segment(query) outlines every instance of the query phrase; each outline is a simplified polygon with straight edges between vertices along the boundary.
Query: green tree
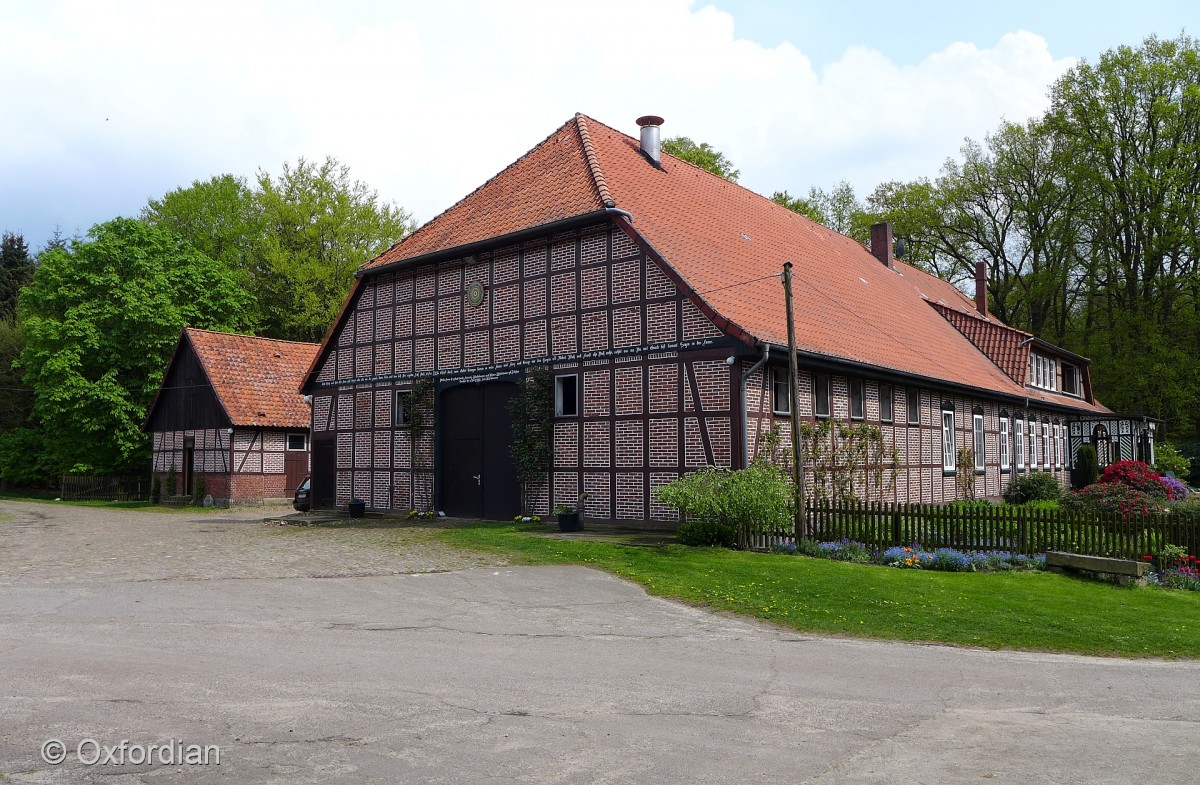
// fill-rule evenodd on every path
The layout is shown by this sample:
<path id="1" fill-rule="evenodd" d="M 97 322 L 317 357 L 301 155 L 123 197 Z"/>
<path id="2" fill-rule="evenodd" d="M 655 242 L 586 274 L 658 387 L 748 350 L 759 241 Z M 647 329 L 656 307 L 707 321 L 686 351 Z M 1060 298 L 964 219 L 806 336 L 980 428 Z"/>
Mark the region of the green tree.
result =
<path id="1" fill-rule="evenodd" d="M 793 197 L 787 190 L 774 192 L 770 197 L 772 201 L 794 212 L 809 218 L 817 223 L 826 224 L 827 218 L 817 204 L 800 196 Z"/>
<path id="2" fill-rule="evenodd" d="M 43 437 L 47 467 L 53 472 L 96 473 L 128 472 L 143 468 L 148 457 L 148 436 L 139 430 L 181 329 L 186 326 L 234 331 L 242 326 L 249 299 L 226 269 L 174 235 L 135 220 L 121 218 L 93 227 L 86 239 L 73 239 L 67 248 L 42 253 L 34 278 L 22 293 L 20 308 L 26 343 L 19 360 L 25 382 L 33 388 L 33 417 Z"/>
<path id="3" fill-rule="evenodd" d="M 841 181 L 828 192 L 818 187 L 811 187 L 807 198 L 791 196 L 788 191 L 777 191 L 771 197 L 772 201 L 841 233 L 866 243 L 870 236 L 871 217 L 856 196 L 852 186 L 846 181 Z"/>
<path id="4" fill-rule="evenodd" d="M 685 136 L 664 139 L 661 145 L 663 151 L 675 157 L 697 166 L 732 182 L 737 182 L 740 172 L 724 154 L 706 143 L 697 143 Z"/>
<path id="5" fill-rule="evenodd" d="M 253 297 L 249 323 L 257 333 L 281 339 L 314 341 L 324 336 L 350 288 L 354 270 L 401 239 L 414 227 L 409 213 L 383 200 L 365 184 L 350 178 L 348 167 L 329 157 L 319 164 L 300 159 L 295 166 L 286 164 L 278 178 L 260 170 L 253 182 L 227 174 L 170 192 L 160 199 L 150 201 L 142 213 L 142 220 L 183 237 L 198 250 L 231 270 L 244 289 Z"/>
<path id="6" fill-rule="evenodd" d="M 263 274 L 258 280 L 256 289 L 267 334 L 299 340 L 319 341 L 332 324 L 351 285 L 356 268 L 397 242 L 414 227 L 409 214 L 395 205 L 380 200 L 377 193 L 362 182 L 350 179 L 349 167 L 329 157 L 319 164 L 300 159 L 294 167 L 286 164 L 278 179 L 259 171 L 257 198 L 261 210 L 264 232 L 260 248 Z"/>
<path id="7" fill-rule="evenodd" d="M 903 240 L 905 248 L 902 259 L 906 262 L 947 280 L 962 276 L 956 255 L 945 252 L 947 242 L 944 198 L 936 185 L 927 179 L 922 178 L 912 182 L 891 181 L 880 184 L 866 199 L 866 210 L 872 222 L 885 221 L 891 223 L 897 240 Z"/>
<path id="8" fill-rule="evenodd" d="M 1122 46 L 1104 53 L 1095 65 L 1084 62 L 1069 71 L 1055 84 L 1046 121 L 1070 166 L 1070 186 L 1087 198 L 1079 218 L 1087 233 L 1081 241 L 1082 261 L 1077 274 L 1088 290 L 1073 335 L 1083 352 L 1103 359 L 1094 375 L 1096 389 L 1109 406 L 1164 417 L 1172 426 L 1172 435 L 1186 437 L 1200 432 L 1200 163 L 1200 50 L 1195 39 L 1182 35 L 1172 41 L 1150 36 L 1137 48 Z"/>
<path id="9" fill-rule="evenodd" d="M 175 189 L 157 200 L 152 199 L 142 211 L 142 220 L 186 239 L 195 249 L 235 271 L 240 284 L 249 292 L 253 293 L 256 285 L 256 266 L 263 237 L 262 211 L 255 194 L 244 179 L 226 173 L 204 182 L 194 181 L 190 187 Z"/>
<path id="10" fill-rule="evenodd" d="M 34 268 L 34 263 L 23 235 L 6 231 L 0 237 L 0 319 L 11 319 L 15 314 L 20 291 L 31 279 Z"/>

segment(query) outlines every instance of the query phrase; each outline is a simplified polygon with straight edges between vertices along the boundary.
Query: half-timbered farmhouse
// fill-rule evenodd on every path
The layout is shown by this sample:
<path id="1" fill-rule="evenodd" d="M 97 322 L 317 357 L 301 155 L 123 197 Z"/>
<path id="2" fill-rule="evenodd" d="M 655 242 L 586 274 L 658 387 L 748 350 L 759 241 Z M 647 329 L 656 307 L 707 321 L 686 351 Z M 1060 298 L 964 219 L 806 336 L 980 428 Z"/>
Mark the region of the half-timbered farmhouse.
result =
<path id="1" fill-rule="evenodd" d="M 205 495 L 212 495 L 217 503 L 250 503 L 291 496 L 309 471 L 309 431 L 311 412 L 298 388 L 316 353 L 318 345 L 275 340 L 186 328 L 182 333 L 144 427 L 153 434 L 152 463 L 154 473 L 163 482 L 173 469 L 178 494 L 190 496 L 201 482 Z"/>
<path id="2" fill-rule="evenodd" d="M 515 515 L 522 504 L 510 449 L 512 430 L 507 403 L 535 367 L 548 368 L 553 395 L 552 458 L 543 475 L 527 487 L 525 512 L 543 514 L 582 498 L 585 515 L 600 520 L 670 520 L 673 511 L 655 503 L 653 489 L 701 466 L 745 467 L 779 433 L 787 442 L 790 416 L 878 428 L 894 461 L 885 482 L 854 481 L 857 494 L 890 501 L 945 502 L 962 494 L 960 450 L 970 450 L 974 495 L 997 497 L 1015 472 L 1048 470 L 1066 484 L 1074 449 L 1084 440 L 1098 439 L 1108 459 L 1152 451 L 1152 423 L 1113 415 L 1092 396 L 1087 360 L 1003 324 L 988 313 L 982 275 L 976 298 L 894 257 L 890 227 L 877 225 L 869 249 L 743 188 L 659 151 L 659 118 L 642 118 L 640 141 L 578 114 L 516 162 L 360 270 L 351 294 L 313 363 L 302 389 L 312 395 L 314 499 L 327 507 L 358 496 L 375 509 L 440 509 L 451 515 L 500 518 Z M 784 294 L 779 275 L 784 262 L 793 262 L 800 391 L 799 412 L 789 408 Z"/>

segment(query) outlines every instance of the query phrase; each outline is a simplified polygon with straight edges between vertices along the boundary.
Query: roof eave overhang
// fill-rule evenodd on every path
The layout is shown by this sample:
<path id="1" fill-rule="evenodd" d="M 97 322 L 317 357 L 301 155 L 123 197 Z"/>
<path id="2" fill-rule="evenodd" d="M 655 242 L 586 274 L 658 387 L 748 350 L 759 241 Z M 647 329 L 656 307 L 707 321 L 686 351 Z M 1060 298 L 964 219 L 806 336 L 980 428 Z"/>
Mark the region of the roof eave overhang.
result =
<path id="1" fill-rule="evenodd" d="M 850 371 L 901 384 L 930 387 L 1008 401 L 1024 406 L 1035 405 L 1030 397 L 1018 393 L 1006 392 L 944 380 L 847 359 L 800 349 L 796 349 L 797 356 L 804 361 L 806 367 L 819 371 L 842 372 Z M 1036 405 L 1081 416 L 1100 415 L 1094 411 L 1086 410 L 1063 403 L 1036 401 Z M 778 349 L 783 357 L 787 356 L 788 346 L 765 341 L 773 350 Z"/>
<path id="2" fill-rule="evenodd" d="M 1076 354 L 1051 343 L 1040 338 L 1034 337 L 1031 343 L 1031 345 L 1059 355 L 1083 365 L 1089 365 L 1091 361 L 1089 358 Z"/>

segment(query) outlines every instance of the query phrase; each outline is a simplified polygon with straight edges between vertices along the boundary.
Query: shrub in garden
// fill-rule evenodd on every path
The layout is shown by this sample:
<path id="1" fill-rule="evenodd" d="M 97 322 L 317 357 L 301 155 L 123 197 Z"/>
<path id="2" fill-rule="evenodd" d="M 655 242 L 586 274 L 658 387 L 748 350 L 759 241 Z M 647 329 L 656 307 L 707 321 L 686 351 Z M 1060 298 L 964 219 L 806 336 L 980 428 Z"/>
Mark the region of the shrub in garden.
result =
<path id="1" fill-rule="evenodd" d="M 1072 480 L 1076 488 L 1082 488 L 1097 482 L 1100 473 L 1098 456 L 1095 447 L 1090 444 L 1084 444 L 1078 448 Z"/>
<path id="2" fill-rule="evenodd" d="M 1162 483 L 1167 490 L 1168 499 L 1177 501 L 1187 499 L 1190 494 L 1188 487 L 1184 482 L 1174 477 L 1164 476 L 1160 478 Z"/>
<path id="3" fill-rule="evenodd" d="M 677 536 L 681 544 L 697 547 L 717 547 L 732 548 L 736 546 L 737 540 L 737 533 L 733 526 L 719 521 L 705 520 L 688 520 L 680 524 L 677 532 Z"/>
<path id="4" fill-rule="evenodd" d="M 701 469 L 655 489 L 654 495 L 657 500 L 680 511 L 689 522 L 705 522 L 723 525 L 735 532 L 735 543 L 743 547 L 747 546 L 750 535 L 790 529 L 792 524 L 791 511 L 792 496 L 791 485 L 786 474 L 775 466 L 756 464 L 746 469 L 735 471 L 710 467 Z"/>
<path id="5" fill-rule="evenodd" d="M 949 509 L 965 512 L 978 511 L 987 511 L 996 506 L 991 502 L 985 499 L 959 499 L 944 505 Z"/>
<path id="6" fill-rule="evenodd" d="M 1004 492 L 1004 500 L 1011 504 L 1022 504 L 1032 501 L 1051 501 L 1059 499 L 1061 495 L 1061 487 L 1053 475 L 1047 472 L 1031 472 L 1027 474 L 1013 476 Z"/>
<path id="7" fill-rule="evenodd" d="M 1154 470 L 1162 476 L 1169 472 L 1185 481 L 1189 478 L 1192 467 L 1192 460 L 1169 443 L 1164 442 L 1155 446 L 1155 455 Z"/>
<path id="8" fill-rule="evenodd" d="M 1105 468 L 1098 483 L 1103 484 L 1118 483 L 1140 491 L 1158 499 L 1166 499 L 1168 491 L 1166 486 L 1162 482 L 1162 478 L 1143 462 L 1139 461 L 1119 461 Z"/>
<path id="9" fill-rule="evenodd" d="M 192 504 L 199 506 L 203 504 L 203 500 L 206 494 L 204 474 L 196 474 L 194 481 L 194 487 L 192 499 Z"/>
<path id="10" fill-rule="evenodd" d="M 1200 497 L 1193 496 L 1180 500 L 1168 502 L 1168 508 L 1173 513 L 1196 516 L 1200 519 Z"/>
<path id="11" fill-rule="evenodd" d="M 1146 514 L 1161 508 L 1161 501 L 1140 490 L 1121 483 L 1112 482 L 1093 484 L 1064 496 L 1060 501 L 1061 509 L 1070 512 L 1097 513 L 1119 513 L 1123 515 Z"/>

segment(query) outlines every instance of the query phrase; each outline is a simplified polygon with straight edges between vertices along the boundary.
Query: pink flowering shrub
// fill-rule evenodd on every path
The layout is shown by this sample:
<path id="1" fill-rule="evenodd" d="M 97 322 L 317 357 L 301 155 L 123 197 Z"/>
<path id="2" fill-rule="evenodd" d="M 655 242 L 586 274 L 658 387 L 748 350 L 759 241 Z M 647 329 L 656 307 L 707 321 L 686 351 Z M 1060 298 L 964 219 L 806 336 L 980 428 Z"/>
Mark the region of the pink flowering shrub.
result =
<path id="1" fill-rule="evenodd" d="M 1107 482 L 1102 481 L 1064 496 L 1060 501 L 1060 505 L 1064 510 L 1087 512 L 1117 512 L 1124 515 L 1146 514 L 1157 510 L 1161 505 L 1164 494 L 1157 498 L 1138 489 L 1119 482 Z"/>
<path id="2" fill-rule="evenodd" d="M 1105 468 L 1098 482 L 1102 484 L 1118 483 L 1143 492 L 1155 498 L 1166 499 L 1168 494 L 1168 489 L 1162 482 L 1162 478 L 1148 465 L 1139 461 L 1122 461 L 1112 464 Z"/>

